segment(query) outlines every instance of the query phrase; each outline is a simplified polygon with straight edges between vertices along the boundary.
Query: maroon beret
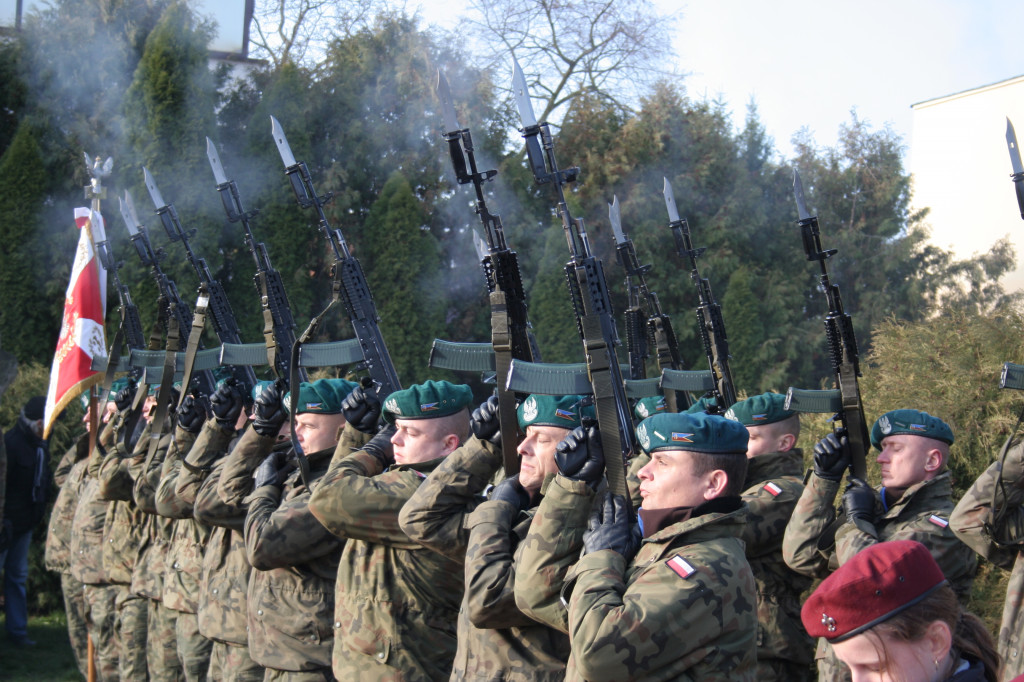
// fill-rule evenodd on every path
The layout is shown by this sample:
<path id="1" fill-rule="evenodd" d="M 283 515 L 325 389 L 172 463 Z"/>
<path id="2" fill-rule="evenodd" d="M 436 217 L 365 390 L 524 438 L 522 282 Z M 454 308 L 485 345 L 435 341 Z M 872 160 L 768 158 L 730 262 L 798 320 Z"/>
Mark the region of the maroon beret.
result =
<path id="1" fill-rule="evenodd" d="M 823 581 L 802 606 L 801 617 L 807 632 L 813 637 L 823 637 L 832 642 L 839 642 L 862 632 L 884 621 L 919 602 L 946 582 L 944 575 L 927 548 L 918 542 L 907 539 L 877 543 L 859 552 Z"/>

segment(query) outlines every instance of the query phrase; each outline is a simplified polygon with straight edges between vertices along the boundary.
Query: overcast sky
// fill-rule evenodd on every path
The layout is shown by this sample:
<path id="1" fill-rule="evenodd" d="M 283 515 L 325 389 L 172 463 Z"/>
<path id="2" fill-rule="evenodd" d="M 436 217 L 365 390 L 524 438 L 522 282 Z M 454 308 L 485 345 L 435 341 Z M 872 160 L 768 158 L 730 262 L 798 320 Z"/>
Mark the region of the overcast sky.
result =
<path id="1" fill-rule="evenodd" d="M 878 129 L 888 122 L 910 145 L 912 104 L 1024 74 L 1024 3 L 1020 0 L 861 0 L 857 3 L 802 0 L 712 0 L 686 2 L 654 0 L 665 13 L 680 9 L 674 46 L 679 71 L 689 74 L 683 81 L 691 96 L 723 97 L 737 127 L 742 125 L 750 98 L 756 101 L 761 119 L 783 157 L 791 155 L 790 137 L 802 126 L 810 128 L 819 145 L 834 145 L 840 124 L 850 120 L 851 108 Z M 463 0 L 420 3 L 423 21 L 451 26 Z"/>

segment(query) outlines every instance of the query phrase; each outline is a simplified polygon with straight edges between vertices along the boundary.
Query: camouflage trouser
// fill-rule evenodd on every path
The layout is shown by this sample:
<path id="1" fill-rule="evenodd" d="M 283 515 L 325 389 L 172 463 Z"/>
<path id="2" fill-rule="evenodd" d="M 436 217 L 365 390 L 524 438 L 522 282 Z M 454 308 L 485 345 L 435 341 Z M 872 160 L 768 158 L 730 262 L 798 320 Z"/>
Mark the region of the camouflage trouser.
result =
<path id="1" fill-rule="evenodd" d="M 819 639 L 816 655 L 818 674 L 818 680 L 821 682 L 851 682 L 852 678 L 849 668 L 835 656 L 831 647 L 824 638 Z"/>
<path id="2" fill-rule="evenodd" d="M 162 602 L 150 599 L 148 603 L 147 659 L 150 682 L 184 682 L 184 673 L 177 652 L 176 628 L 175 623 L 177 612 L 164 607 Z"/>
<path id="3" fill-rule="evenodd" d="M 816 679 L 811 664 L 802 664 L 792 661 L 774 658 L 775 659 L 758 659 L 756 669 L 756 679 L 760 681 L 767 681 L 772 680 L 790 682 L 812 682 Z"/>
<path id="4" fill-rule="evenodd" d="M 115 601 L 119 586 L 109 584 L 87 585 L 83 586 L 83 595 L 87 609 L 87 627 L 94 644 L 96 675 L 98 682 L 119 681 L 118 664 L 119 649 L 115 628 L 116 614 Z"/>
<path id="5" fill-rule="evenodd" d="M 131 592 L 129 585 L 119 585 L 119 593 L 116 601 L 117 611 L 117 619 L 116 624 L 119 643 L 119 667 L 121 679 L 127 681 L 145 679 L 147 672 L 147 662 L 146 657 L 148 609 L 147 600 Z"/>
<path id="6" fill-rule="evenodd" d="M 237 646 L 215 641 L 212 647 L 209 672 L 209 679 L 219 682 L 260 682 L 264 680 L 265 670 L 250 658 L 247 646 Z"/>
<path id="7" fill-rule="evenodd" d="M 210 664 L 212 641 L 199 634 L 197 614 L 193 613 L 179 612 L 176 621 L 176 638 L 178 654 L 184 669 L 185 677 L 188 682 L 206 682 Z"/>
<path id="8" fill-rule="evenodd" d="M 314 671 L 298 672 L 274 670 L 269 668 L 265 672 L 264 682 L 335 682 L 335 678 L 332 673 L 331 668 L 327 667 Z"/>
<path id="9" fill-rule="evenodd" d="M 88 661 L 88 645 L 87 608 L 83 591 L 83 585 L 69 573 L 61 572 L 61 583 L 66 613 L 69 639 L 79 670 L 83 677 L 87 677 Z"/>

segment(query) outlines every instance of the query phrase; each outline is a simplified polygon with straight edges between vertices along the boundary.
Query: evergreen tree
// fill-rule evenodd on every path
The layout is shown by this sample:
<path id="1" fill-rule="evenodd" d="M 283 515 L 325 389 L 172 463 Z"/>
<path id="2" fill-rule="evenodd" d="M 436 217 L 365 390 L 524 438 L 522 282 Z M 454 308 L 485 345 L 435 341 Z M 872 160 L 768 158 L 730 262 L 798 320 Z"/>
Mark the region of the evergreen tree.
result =
<path id="1" fill-rule="evenodd" d="M 761 379 L 760 350 L 765 338 L 765 330 L 762 319 L 761 303 L 753 288 L 753 279 L 749 270 L 745 267 L 740 267 L 732 273 L 721 301 L 723 317 L 726 321 L 731 357 L 730 366 L 733 378 L 738 390 L 744 390 L 750 395 L 762 392 Z"/>

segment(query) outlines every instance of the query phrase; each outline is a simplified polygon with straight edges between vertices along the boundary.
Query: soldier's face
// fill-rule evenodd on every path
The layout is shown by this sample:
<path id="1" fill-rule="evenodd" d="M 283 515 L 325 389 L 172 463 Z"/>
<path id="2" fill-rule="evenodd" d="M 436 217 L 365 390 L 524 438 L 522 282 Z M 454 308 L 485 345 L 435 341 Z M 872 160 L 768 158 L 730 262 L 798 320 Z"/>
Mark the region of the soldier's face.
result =
<path id="1" fill-rule="evenodd" d="M 546 475 L 558 473 L 554 457 L 558 443 L 569 434 L 569 430 L 553 426 L 531 425 L 526 427 L 526 437 L 517 448 L 521 458 L 519 481 L 523 488 L 532 493 L 539 490 Z"/>
<path id="2" fill-rule="evenodd" d="M 651 461 L 638 472 L 641 483 L 639 489 L 643 499 L 642 508 L 649 510 L 696 506 L 711 498 L 706 496 L 709 492 L 714 498 L 713 487 L 709 485 L 712 471 L 702 475 L 696 475 L 692 453 L 681 450 L 662 450 L 652 453 Z"/>
<path id="3" fill-rule="evenodd" d="M 143 418 L 148 422 L 155 416 L 153 407 L 155 407 L 157 400 L 155 395 L 148 395 L 144 401 L 142 409 Z"/>
<path id="4" fill-rule="evenodd" d="M 424 462 L 445 456 L 454 450 L 458 443 L 458 435 L 447 433 L 449 425 L 446 419 L 395 419 L 396 432 L 391 439 L 394 449 L 395 463 L 400 465 Z"/>
<path id="5" fill-rule="evenodd" d="M 937 442 L 932 439 L 908 434 L 901 434 L 884 437 L 881 441 L 882 450 L 875 459 L 880 467 L 883 487 L 907 487 L 934 478 L 942 463 L 942 453 L 936 446 Z"/>
<path id="6" fill-rule="evenodd" d="M 344 414 L 330 414 L 302 413 L 296 415 L 295 424 L 296 437 L 305 454 L 310 454 L 336 446 L 339 439 L 339 430 L 345 426 Z"/>
<path id="7" fill-rule="evenodd" d="M 836 656 L 849 666 L 853 682 L 897 682 L 903 680 L 949 679 L 944 670 L 936 670 L 936 660 L 941 665 L 948 664 L 949 643 L 944 644 L 942 632 L 933 629 L 940 621 L 935 621 L 920 640 L 906 641 L 890 636 L 880 635 L 870 630 L 847 640 L 831 644 Z M 945 637 L 949 637 L 947 625 Z"/>
<path id="8" fill-rule="evenodd" d="M 747 426 L 748 436 L 747 457 L 752 458 L 761 455 L 780 451 L 776 432 L 773 424 L 759 426 Z"/>

